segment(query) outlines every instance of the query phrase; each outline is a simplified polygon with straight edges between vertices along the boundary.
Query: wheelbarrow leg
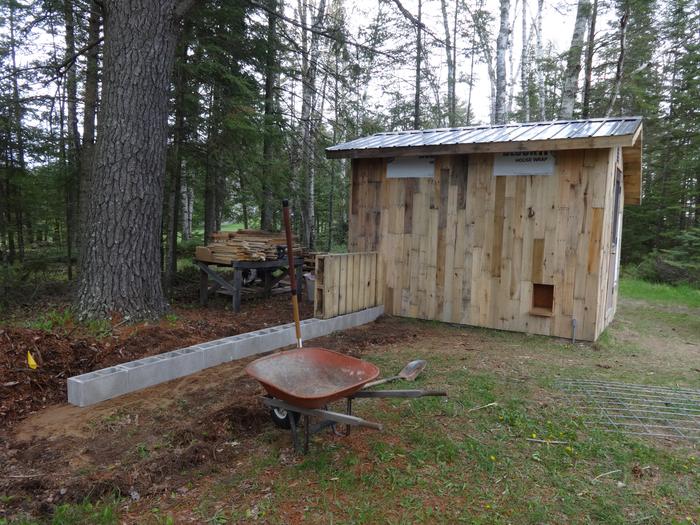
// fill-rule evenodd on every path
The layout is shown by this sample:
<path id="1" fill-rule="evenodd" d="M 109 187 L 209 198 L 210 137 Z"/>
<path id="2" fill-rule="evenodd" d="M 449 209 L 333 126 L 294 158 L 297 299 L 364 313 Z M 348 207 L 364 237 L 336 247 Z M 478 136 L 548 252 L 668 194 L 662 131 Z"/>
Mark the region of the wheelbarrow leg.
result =
<path id="1" fill-rule="evenodd" d="M 295 452 L 299 452 L 298 435 L 298 431 L 296 422 L 292 412 L 288 410 L 288 414 L 287 416 L 290 424 L 290 428 L 292 435 L 293 447 Z"/>
<path id="2" fill-rule="evenodd" d="M 304 442 L 304 449 L 302 453 L 307 454 L 309 449 L 310 431 L 309 415 L 304 415 L 304 429 L 305 433 Z"/>
<path id="3" fill-rule="evenodd" d="M 346 414 L 348 415 L 352 415 L 352 398 L 348 397 L 347 399 L 346 410 Z M 345 435 L 349 437 L 351 430 L 351 425 L 346 425 L 346 431 Z"/>

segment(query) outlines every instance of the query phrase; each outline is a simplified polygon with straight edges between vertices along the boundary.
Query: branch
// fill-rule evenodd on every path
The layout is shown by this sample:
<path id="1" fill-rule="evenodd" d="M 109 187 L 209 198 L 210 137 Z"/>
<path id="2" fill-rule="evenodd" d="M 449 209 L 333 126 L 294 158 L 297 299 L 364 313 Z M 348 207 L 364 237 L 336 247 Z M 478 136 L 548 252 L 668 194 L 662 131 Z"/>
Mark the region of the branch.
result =
<path id="1" fill-rule="evenodd" d="M 64 75 L 72 66 L 78 58 L 86 53 L 104 41 L 102 36 L 79 50 L 73 55 L 67 58 L 59 64 L 46 64 L 17 69 L 13 72 L 0 78 L 0 80 L 5 80 L 12 77 L 17 73 L 38 70 L 55 70 L 56 75 L 45 82 L 47 84 L 53 81 L 57 78 Z"/>
<path id="2" fill-rule="evenodd" d="M 289 18 L 282 14 L 270 9 L 262 4 L 261 4 L 253 0 L 249 3 L 255 7 L 260 9 L 273 16 L 302 29 L 309 31 L 323 37 L 337 42 L 351 45 L 355 47 L 372 53 L 376 53 L 390 58 L 394 58 L 394 55 L 384 52 L 372 47 L 349 40 L 341 39 L 336 36 L 325 31 L 310 27 L 293 19 Z"/>
<path id="3" fill-rule="evenodd" d="M 434 34 L 433 32 L 429 30 L 425 24 L 414 17 L 402 4 L 399 0 L 393 0 L 399 10 L 416 28 L 419 28 L 429 35 L 437 42 L 445 46 L 445 42 Z"/>

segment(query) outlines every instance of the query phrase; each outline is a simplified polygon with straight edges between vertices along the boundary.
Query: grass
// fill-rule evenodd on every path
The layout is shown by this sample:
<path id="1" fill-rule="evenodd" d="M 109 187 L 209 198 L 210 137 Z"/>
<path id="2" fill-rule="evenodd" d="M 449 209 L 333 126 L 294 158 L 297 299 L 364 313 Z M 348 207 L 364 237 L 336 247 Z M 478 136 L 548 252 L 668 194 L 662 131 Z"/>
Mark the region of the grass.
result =
<path id="1" fill-rule="evenodd" d="M 700 289 L 695 288 L 685 285 L 673 286 L 665 284 L 653 283 L 636 279 L 622 278 L 620 281 L 620 293 L 627 298 L 647 301 L 655 303 L 681 305 L 693 308 L 700 308 Z"/>
<path id="2" fill-rule="evenodd" d="M 236 231 L 244 228 L 244 223 L 223 223 L 219 231 Z M 204 232 L 204 228 L 202 227 L 200 228 L 193 228 L 192 233 L 195 236 L 202 236 Z M 254 226 L 249 225 L 250 228 L 253 228 Z"/>
<path id="3" fill-rule="evenodd" d="M 32 319 L 24 322 L 23 326 L 27 328 L 46 331 L 48 332 L 59 331 L 66 333 L 72 332 L 78 324 L 87 334 L 98 338 L 106 336 L 111 331 L 111 323 L 107 320 L 91 320 L 81 321 L 77 319 L 71 309 L 67 308 L 48 309 L 43 313 Z"/>
<path id="4" fill-rule="evenodd" d="M 313 523 L 607 523 L 700 524 L 700 454 L 697 443 L 650 441 L 638 437 L 607 433 L 584 422 L 554 385 L 559 377 L 588 377 L 672 385 L 680 383 L 700 387 L 697 371 L 689 371 L 683 360 L 669 360 L 666 352 L 685 352 L 687 341 L 700 345 L 700 325 L 691 314 L 666 310 L 667 303 L 646 293 L 643 304 L 622 301 L 619 318 L 596 345 L 577 344 L 541 337 L 404 320 L 406 330 L 426 331 L 414 342 L 396 346 L 364 356 L 385 370 L 397 370 L 416 355 L 430 355 L 430 365 L 415 387 L 446 387 L 450 398 L 426 398 L 410 401 L 357 402 L 358 415 L 386 424 L 386 432 L 356 432 L 347 440 L 335 440 L 324 434 L 313 441 L 312 453 L 289 467 L 274 464 L 286 448 L 285 436 L 249 453 L 256 457 L 238 474 L 242 480 L 265 480 L 259 487 L 271 486 L 273 490 L 221 506 L 221 494 L 239 493 L 246 484 L 215 481 L 202 507 L 218 511 L 201 515 L 227 523 L 255 519 L 277 524 L 298 520 Z M 480 351 L 463 354 L 450 349 L 474 335 L 480 340 Z M 669 331 L 664 348 L 649 342 L 641 325 L 651 333 Z M 691 323 L 684 333 L 671 332 Z M 547 440 L 552 444 L 534 442 L 530 439 Z"/>
<path id="5" fill-rule="evenodd" d="M 41 523 L 47 523 L 51 525 L 113 525 L 119 523 L 116 498 L 97 504 L 86 502 L 75 504 L 63 504 L 56 507 L 51 517 L 46 520 L 38 521 L 28 517 L 16 519 L 12 521 L 6 521 L 0 517 L 0 525 L 8 525 L 11 523 L 15 525 L 38 525 Z"/>
<path id="6" fill-rule="evenodd" d="M 428 356 L 429 366 L 413 385 L 395 387 L 445 388 L 450 397 L 355 402 L 356 415 L 385 424 L 385 432 L 354 430 L 348 438 L 335 438 L 327 433 L 314 437 L 308 457 L 292 457 L 287 434 L 268 425 L 247 441 L 241 435 L 241 453 L 231 465 L 220 465 L 217 474 L 199 478 L 194 471 L 189 476 L 188 495 L 145 500 L 139 520 L 144 523 L 178 523 L 182 521 L 213 523 L 263 522 L 268 523 L 442 523 L 499 524 L 513 523 L 700 524 L 700 444 L 660 441 L 605 432 L 586 423 L 556 385 L 560 378 L 590 378 L 670 386 L 700 387 L 700 373 L 694 368 L 700 343 L 700 314 L 687 309 L 696 308 L 694 290 L 659 286 L 623 278 L 617 318 L 596 344 L 575 343 L 544 337 L 410 320 L 395 320 L 394 330 L 415 332 L 416 336 L 397 343 L 385 343 L 362 355 L 386 372 L 396 371 L 415 357 Z M 110 502 L 59 507 L 50 523 L 113 523 L 124 520 L 119 511 L 137 512 Z M 139 442 L 130 454 L 145 461 L 157 449 L 151 443 Z M 108 423 L 118 428 L 120 415 Z"/>

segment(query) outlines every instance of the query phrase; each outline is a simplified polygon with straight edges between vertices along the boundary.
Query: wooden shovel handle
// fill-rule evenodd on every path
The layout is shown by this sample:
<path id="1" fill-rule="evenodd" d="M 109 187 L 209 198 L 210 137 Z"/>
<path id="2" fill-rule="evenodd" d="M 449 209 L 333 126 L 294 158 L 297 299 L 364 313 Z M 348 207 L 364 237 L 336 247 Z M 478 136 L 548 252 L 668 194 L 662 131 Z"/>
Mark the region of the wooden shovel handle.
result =
<path id="1" fill-rule="evenodd" d="M 299 309 L 297 293 L 296 276 L 295 274 L 296 270 L 294 262 L 293 245 L 289 206 L 288 199 L 283 199 L 283 214 L 287 247 L 288 265 L 288 271 L 290 279 L 291 293 L 297 343 L 297 347 L 301 348 L 302 344 Z"/>

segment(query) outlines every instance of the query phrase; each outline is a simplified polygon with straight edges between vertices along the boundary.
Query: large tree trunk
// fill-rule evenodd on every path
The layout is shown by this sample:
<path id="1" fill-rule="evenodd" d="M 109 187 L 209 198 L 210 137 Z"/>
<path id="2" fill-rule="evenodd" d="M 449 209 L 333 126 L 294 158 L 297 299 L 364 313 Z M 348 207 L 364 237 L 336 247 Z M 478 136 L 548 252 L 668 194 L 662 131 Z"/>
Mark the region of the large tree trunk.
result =
<path id="1" fill-rule="evenodd" d="M 574 107 L 578 91 L 578 79 L 581 69 L 581 58 L 586 27 L 591 13 L 591 7 L 590 0 L 578 0 L 576 19 L 570 47 L 567 56 L 567 66 L 564 74 L 562 98 L 561 108 L 559 117 L 562 119 L 569 119 L 573 118 Z"/>
<path id="2" fill-rule="evenodd" d="M 505 124 L 506 120 L 506 90 L 507 86 L 506 65 L 506 55 L 509 43 L 509 35 L 510 31 L 509 22 L 510 0 L 500 0 L 500 23 L 497 41 L 496 72 L 496 85 L 494 119 L 494 124 Z"/>
<path id="3" fill-rule="evenodd" d="M 104 317 L 116 312 L 133 320 L 161 316 L 167 308 L 160 277 L 161 259 L 160 244 L 167 138 L 168 93 L 179 27 L 179 17 L 189 4 L 172 0 L 104 0 L 104 59 L 103 92 L 93 166 L 91 173 L 90 199 L 87 212 L 77 305 L 80 317 Z"/>

